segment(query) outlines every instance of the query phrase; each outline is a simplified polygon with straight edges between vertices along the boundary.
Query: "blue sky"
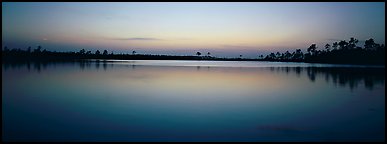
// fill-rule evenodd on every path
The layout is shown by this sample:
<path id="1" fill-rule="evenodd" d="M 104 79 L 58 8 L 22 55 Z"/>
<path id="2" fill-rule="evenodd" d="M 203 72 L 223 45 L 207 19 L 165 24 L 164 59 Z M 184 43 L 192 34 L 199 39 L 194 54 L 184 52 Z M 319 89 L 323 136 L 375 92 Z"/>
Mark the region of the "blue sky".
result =
<path id="1" fill-rule="evenodd" d="M 196 3 L 85 3 L 9 3 L 2 3 L 2 45 L 11 48 L 20 48 L 24 49 L 30 46 L 42 45 L 46 49 L 54 51 L 77 51 L 83 48 L 89 50 L 106 49 L 115 53 L 128 52 L 135 50 L 139 53 L 164 54 L 193 55 L 196 51 L 209 52 L 216 56 L 236 57 L 241 54 L 247 57 L 255 57 L 260 54 L 265 54 L 278 51 L 283 52 L 287 50 L 293 51 L 297 48 L 304 50 L 312 43 L 316 43 L 320 47 L 335 40 L 348 40 L 351 36 L 359 39 L 360 43 L 369 38 L 374 38 L 377 43 L 385 44 L 385 7 L 383 2 L 368 2 L 298 3 Z"/>

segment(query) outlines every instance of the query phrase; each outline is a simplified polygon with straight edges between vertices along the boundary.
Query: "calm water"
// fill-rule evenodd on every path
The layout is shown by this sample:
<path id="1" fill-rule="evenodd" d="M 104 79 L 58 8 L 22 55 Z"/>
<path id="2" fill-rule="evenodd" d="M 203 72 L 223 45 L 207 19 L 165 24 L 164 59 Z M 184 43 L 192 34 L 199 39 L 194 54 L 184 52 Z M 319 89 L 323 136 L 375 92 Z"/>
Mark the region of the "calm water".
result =
<path id="1" fill-rule="evenodd" d="M 2 125 L 3 141 L 385 141 L 385 68 L 344 65 L 335 65 L 269 62 L 224 62 L 194 61 L 93 61 L 89 62 L 57 63 L 2 64 Z"/>

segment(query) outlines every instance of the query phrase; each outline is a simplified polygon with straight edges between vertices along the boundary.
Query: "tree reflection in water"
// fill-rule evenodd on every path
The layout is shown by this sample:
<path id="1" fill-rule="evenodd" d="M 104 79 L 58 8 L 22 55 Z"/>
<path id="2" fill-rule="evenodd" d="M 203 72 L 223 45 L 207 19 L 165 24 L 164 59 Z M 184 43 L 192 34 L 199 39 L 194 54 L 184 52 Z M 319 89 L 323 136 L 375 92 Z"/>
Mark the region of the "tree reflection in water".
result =
<path id="1" fill-rule="evenodd" d="M 268 69 L 273 72 L 277 72 L 289 74 L 294 73 L 298 77 L 305 75 L 314 83 L 317 79 L 323 79 L 327 82 L 334 83 L 332 84 L 347 87 L 347 86 L 352 90 L 358 87 L 359 84 L 363 84 L 367 89 L 372 90 L 374 86 L 379 84 L 384 85 L 385 77 L 385 68 L 369 67 L 267 67 L 263 69 Z M 7 71 L 6 70 L 10 68 L 15 69 L 15 68 L 19 69 L 22 67 L 26 67 L 30 71 L 32 66 L 35 71 L 40 72 L 45 69 L 50 65 L 54 65 L 69 64 L 78 65 L 82 71 L 86 69 L 91 69 L 94 62 L 96 70 L 97 68 L 98 70 L 101 62 L 104 70 L 105 71 L 109 69 L 112 69 L 114 65 L 110 61 L 110 67 L 107 66 L 108 61 L 102 60 L 95 61 L 81 60 L 77 61 L 62 61 L 50 62 L 46 61 L 38 62 L 21 62 L 3 63 L 3 70 Z M 136 65 L 133 63 L 129 65 L 134 71 Z M 200 71 L 201 67 L 196 65 L 195 70 Z M 212 71 L 208 66 L 206 71 Z"/>
<path id="2" fill-rule="evenodd" d="M 294 72 L 299 78 L 304 72 L 312 82 L 315 82 L 318 77 L 325 79 L 326 82 L 331 82 L 336 85 L 339 85 L 344 87 L 348 86 L 352 90 L 358 86 L 362 82 L 367 89 L 372 90 L 376 84 L 384 84 L 385 76 L 385 68 L 369 67 L 366 68 L 362 67 L 271 67 L 270 70 L 274 72 L 274 71 L 279 72 L 285 72 L 287 73 Z"/>

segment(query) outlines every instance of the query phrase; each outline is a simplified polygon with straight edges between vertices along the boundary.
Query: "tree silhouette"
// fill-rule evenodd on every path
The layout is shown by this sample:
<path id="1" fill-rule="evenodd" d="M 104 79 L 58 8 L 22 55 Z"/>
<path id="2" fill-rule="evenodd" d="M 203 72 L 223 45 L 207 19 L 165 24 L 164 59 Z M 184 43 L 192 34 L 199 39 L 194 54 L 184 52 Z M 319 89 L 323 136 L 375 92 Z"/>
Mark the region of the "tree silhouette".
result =
<path id="1" fill-rule="evenodd" d="M 363 48 L 355 45 L 360 41 L 354 38 L 350 38 L 349 43 L 344 40 L 332 43 L 332 47 L 329 43 L 324 46 L 325 50 L 317 50 L 316 44 L 313 44 L 307 49 L 308 53 L 304 54 L 301 49 L 297 49 L 293 52 L 287 51 L 283 53 L 278 52 L 274 53 L 271 53 L 265 57 L 263 55 L 257 56 L 261 59 L 251 59 L 245 58 L 242 60 L 255 61 L 279 61 L 288 62 L 329 63 L 352 64 L 356 64 L 379 65 L 384 64 L 385 58 L 385 44 L 376 44 L 373 38 L 366 40 Z M 194 56 L 182 56 L 160 55 L 136 55 L 136 51 L 131 52 L 134 55 L 126 54 L 113 54 L 113 52 L 109 55 L 107 50 L 103 50 L 103 56 L 99 50 L 97 50 L 93 53 L 84 49 L 74 52 L 52 52 L 45 50 L 41 51 L 43 48 L 39 45 L 31 54 L 31 46 L 26 50 L 19 49 L 17 48 L 9 49 L 5 45 L 2 52 L 3 60 L 10 62 L 15 61 L 45 61 L 56 60 L 93 59 L 123 59 L 132 60 L 136 59 L 163 60 L 189 60 L 200 59 L 223 60 L 234 60 L 239 59 L 241 60 L 243 55 L 239 55 L 239 58 L 222 58 L 212 57 L 209 51 L 205 57 L 196 57 L 203 55 L 198 51 Z"/>
<path id="2" fill-rule="evenodd" d="M 358 40 L 352 37 L 351 37 L 348 43 L 348 49 L 354 49 L 355 48 L 357 43 L 358 43 Z"/>
<path id="3" fill-rule="evenodd" d="M 313 44 L 306 50 L 313 55 L 317 54 L 316 53 L 316 51 L 317 47 L 316 44 Z"/>
<path id="4" fill-rule="evenodd" d="M 273 60 L 274 59 L 276 59 L 276 55 L 274 53 L 270 53 L 269 58 Z"/>
<path id="5" fill-rule="evenodd" d="M 326 43 L 325 48 L 329 53 L 331 45 L 330 44 L 327 44 Z"/>
<path id="6" fill-rule="evenodd" d="M 348 44 L 349 43 L 345 41 L 345 40 L 343 40 L 338 43 L 338 44 L 340 48 L 340 49 L 345 50 L 347 50 L 348 46 L 347 48 Z"/>
<path id="7" fill-rule="evenodd" d="M 365 41 L 365 46 L 364 44 L 365 49 L 370 50 L 374 49 L 375 45 L 376 45 L 373 39 L 371 37 L 370 39 Z"/>
<path id="8" fill-rule="evenodd" d="M 293 56 L 295 60 L 300 60 L 304 58 L 304 56 L 301 50 L 302 49 L 296 49 L 296 51 L 294 55 Z"/>
<path id="9" fill-rule="evenodd" d="M 339 43 L 335 42 L 332 44 L 333 50 L 337 50 L 338 44 Z"/>
<path id="10" fill-rule="evenodd" d="M 286 51 L 284 55 L 284 59 L 288 59 L 287 60 L 291 58 L 292 54 L 288 51 Z"/>
<path id="11" fill-rule="evenodd" d="M 277 52 L 275 56 L 277 58 L 275 59 L 280 59 L 281 54 L 279 53 L 281 52 Z"/>
<path id="12" fill-rule="evenodd" d="M 34 50 L 34 53 L 41 53 L 41 48 L 43 48 L 39 45 L 37 48 L 37 49 Z"/>
<path id="13" fill-rule="evenodd" d="M 100 51 L 98 49 L 95 53 L 95 55 L 100 55 Z"/>
<path id="14" fill-rule="evenodd" d="M 83 55 L 84 53 L 85 55 L 85 49 L 83 49 L 79 51 L 79 54 Z"/>

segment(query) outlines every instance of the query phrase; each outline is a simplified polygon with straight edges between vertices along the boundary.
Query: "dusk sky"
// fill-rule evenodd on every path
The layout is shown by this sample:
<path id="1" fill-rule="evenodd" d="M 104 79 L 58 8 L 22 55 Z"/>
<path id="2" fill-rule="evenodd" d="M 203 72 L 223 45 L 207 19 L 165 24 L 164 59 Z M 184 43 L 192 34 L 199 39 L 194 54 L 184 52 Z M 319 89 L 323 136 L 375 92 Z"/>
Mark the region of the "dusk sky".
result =
<path id="1" fill-rule="evenodd" d="M 361 2 L 351 3 L 345 2 L 323 3 L 208 3 L 99 3 L 6 3 L 2 2 L 2 47 L 25 49 L 29 46 L 35 47 L 40 44 L 45 49 L 52 51 L 78 51 L 82 48 L 93 51 L 106 49 L 115 53 L 127 53 L 135 50 L 139 53 L 156 54 L 187 55 L 193 55 L 198 51 L 204 53 L 211 52 L 213 56 L 224 57 L 237 57 L 241 54 L 245 57 L 256 57 L 261 54 L 265 55 L 271 52 L 283 52 L 287 50 L 292 51 L 299 48 L 305 52 L 306 48 L 315 42 L 320 49 L 326 44 L 341 40 L 348 40 L 351 36 L 359 39 L 359 46 L 363 46 L 366 39 L 373 38 L 376 43 L 385 44 L 385 2 Z"/>

